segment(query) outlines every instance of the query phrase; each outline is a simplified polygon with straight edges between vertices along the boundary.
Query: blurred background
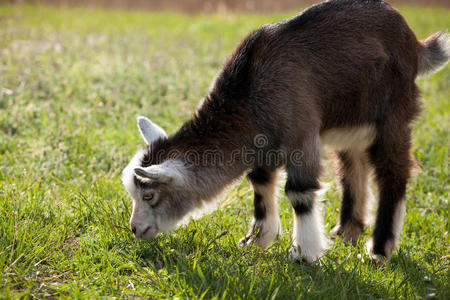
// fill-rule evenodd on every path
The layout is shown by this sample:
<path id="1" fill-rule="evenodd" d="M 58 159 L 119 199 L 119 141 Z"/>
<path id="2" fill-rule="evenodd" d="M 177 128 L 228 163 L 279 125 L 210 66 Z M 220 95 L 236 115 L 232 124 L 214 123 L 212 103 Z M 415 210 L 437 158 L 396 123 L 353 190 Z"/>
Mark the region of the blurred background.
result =
<path id="1" fill-rule="evenodd" d="M 36 3 L 57 6 L 78 6 L 100 8 L 125 9 L 136 10 L 175 10 L 183 12 L 194 13 L 234 12 L 261 12 L 290 11 L 305 7 L 321 1 L 307 0 L 279 0 L 275 1 L 271 0 L 0 0 L 0 3 L 25 4 L 34 4 Z M 410 5 L 450 7 L 450 0 L 392 0 L 386 2 L 396 5 Z"/>

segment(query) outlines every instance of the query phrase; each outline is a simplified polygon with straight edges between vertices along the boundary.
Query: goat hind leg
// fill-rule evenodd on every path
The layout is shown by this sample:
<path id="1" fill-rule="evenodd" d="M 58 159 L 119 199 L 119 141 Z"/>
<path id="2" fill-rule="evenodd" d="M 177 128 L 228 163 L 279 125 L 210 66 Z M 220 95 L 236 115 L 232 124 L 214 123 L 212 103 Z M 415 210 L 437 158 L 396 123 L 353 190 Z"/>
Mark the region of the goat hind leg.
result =
<path id="1" fill-rule="evenodd" d="M 410 155 L 410 128 L 397 129 L 399 134 L 394 138 L 386 137 L 372 146 L 369 153 L 372 162 L 375 167 L 375 173 L 379 191 L 379 206 L 377 211 L 376 222 L 372 236 L 367 245 L 370 255 L 374 260 L 379 261 L 390 257 L 398 242 L 402 227 L 403 219 L 405 211 L 405 197 L 407 181 L 410 175 L 410 170 L 414 163 Z"/>
<path id="2" fill-rule="evenodd" d="M 367 157 L 366 151 L 359 149 L 353 149 L 346 151 L 342 151 L 337 154 L 340 163 L 339 174 L 341 178 L 342 192 L 342 198 L 339 223 L 332 231 L 332 235 L 342 236 L 345 241 L 355 243 L 367 225 L 367 209 L 368 203 L 372 197 L 369 185 L 369 163 Z"/>

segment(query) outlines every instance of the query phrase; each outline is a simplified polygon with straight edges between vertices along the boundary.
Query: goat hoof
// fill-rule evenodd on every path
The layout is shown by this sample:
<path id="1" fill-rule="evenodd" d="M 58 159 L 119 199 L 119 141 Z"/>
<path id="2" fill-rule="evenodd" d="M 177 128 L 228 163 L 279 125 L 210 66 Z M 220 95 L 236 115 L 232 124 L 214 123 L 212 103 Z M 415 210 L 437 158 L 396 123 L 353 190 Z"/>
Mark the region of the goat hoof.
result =
<path id="1" fill-rule="evenodd" d="M 373 265 L 381 266 L 385 264 L 385 263 L 388 259 L 389 258 L 382 254 L 374 253 L 373 248 L 373 242 L 372 237 L 366 244 L 366 252 L 368 255 L 370 263 L 375 264 Z"/>
<path id="2" fill-rule="evenodd" d="M 251 237 L 247 236 L 243 237 L 239 242 L 239 246 L 244 247 L 250 245 L 252 242 L 253 241 Z"/>
<path id="3" fill-rule="evenodd" d="M 343 233 L 344 230 L 342 226 L 338 224 L 330 231 L 330 236 L 332 240 L 336 240 L 338 238 L 342 237 Z"/>
<path id="4" fill-rule="evenodd" d="M 253 225 L 249 233 L 239 241 L 239 245 L 243 247 L 253 244 L 259 239 L 261 231 L 262 228 L 259 226 Z"/>
<path id="5" fill-rule="evenodd" d="M 371 253 L 369 255 L 369 259 L 370 263 L 371 263 L 378 266 L 382 266 L 386 263 L 387 259 L 387 257 L 383 255 L 379 254 L 375 254 Z"/>
<path id="6" fill-rule="evenodd" d="M 290 252 L 290 259 L 292 263 L 302 265 L 309 265 L 315 262 L 315 258 L 309 257 L 302 253 L 300 246 L 293 246 Z"/>
<path id="7" fill-rule="evenodd" d="M 342 225 L 338 224 L 331 230 L 330 234 L 332 239 L 335 240 L 339 237 L 343 239 L 346 243 L 351 243 L 355 245 L 360 236 L 363 232 L 365 228 L 351 223 L 347 223 L 346 225 Z"/>

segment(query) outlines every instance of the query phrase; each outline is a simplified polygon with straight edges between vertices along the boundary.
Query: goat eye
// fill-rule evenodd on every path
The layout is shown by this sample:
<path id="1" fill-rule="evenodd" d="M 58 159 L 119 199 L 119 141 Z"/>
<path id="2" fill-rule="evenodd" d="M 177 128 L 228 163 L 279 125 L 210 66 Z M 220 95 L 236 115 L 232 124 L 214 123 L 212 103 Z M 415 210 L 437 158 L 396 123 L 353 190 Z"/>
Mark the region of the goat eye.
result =
<path id="1" fill-rule="evenodd" d="M 149 201 L 153 199 L 154 195 L 151 193 L 144 195 L 143 200 L 145 201 Z"/>

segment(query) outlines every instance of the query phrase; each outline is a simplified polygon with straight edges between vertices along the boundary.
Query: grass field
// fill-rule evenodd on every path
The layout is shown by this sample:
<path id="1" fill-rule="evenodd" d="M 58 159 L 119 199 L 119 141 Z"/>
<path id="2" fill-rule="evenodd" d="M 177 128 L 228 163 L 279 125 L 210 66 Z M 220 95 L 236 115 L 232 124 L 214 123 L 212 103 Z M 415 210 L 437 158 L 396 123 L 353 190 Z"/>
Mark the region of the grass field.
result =
<path id="1" fill-rule="evenodd" d="M 247 232 L 252 213 L 252 193 L 245 178 L 228 192 L 218 211 L 149 242 L 135 241 L 127 228 L 131 209 L 131 199 L 121 185 L 121 172 L 135 151 L 143 145 L 136 128 L 135 119 L 138 114 L 146 115 L 172 133 L 189 117 L 206 92 L 211 80 L 235 45 L 244 35 L 261 24 L 282 19 L 289 15 L 209 16 L 189 16 L 172 13 L 141 13 L 82 10 L 59 10 L 48 8 L 2 6 L 0 10 L 0 298 L 29 296 L 34 297 L 147 297 L 274 299 L 432 298 L 450 299 L 450 259 L 449 214 L 450 66 L 418 82 L 423 92 L 424 112 L 416 122 L 414 132 L 415 154 L 421 165 L 421 173 L 411 180 L 408 189 L 405 223 L 399 249 L 384 267 L 369 264 L 362 248 L 370 233 L 370 228 L 356 247 L 337 241 L 317 264 L 306 266 L 291 264 L 287 258 L 293 214 L 283 193 L 280 200 L 284 236 L 266 252 L 256 248 L 239 248 L 236 243 Z M 436 31 L 450 28 L 450 11 L 406 7 L 400 9 L 420 39 Z M 326 227 L 329 231 L 337 221 L 340 197 L 332 172 L 328 170 L 323 180 L 331 184 L 322 203 Z M 361 252 L 364 262 L 357 257 Z"/>

